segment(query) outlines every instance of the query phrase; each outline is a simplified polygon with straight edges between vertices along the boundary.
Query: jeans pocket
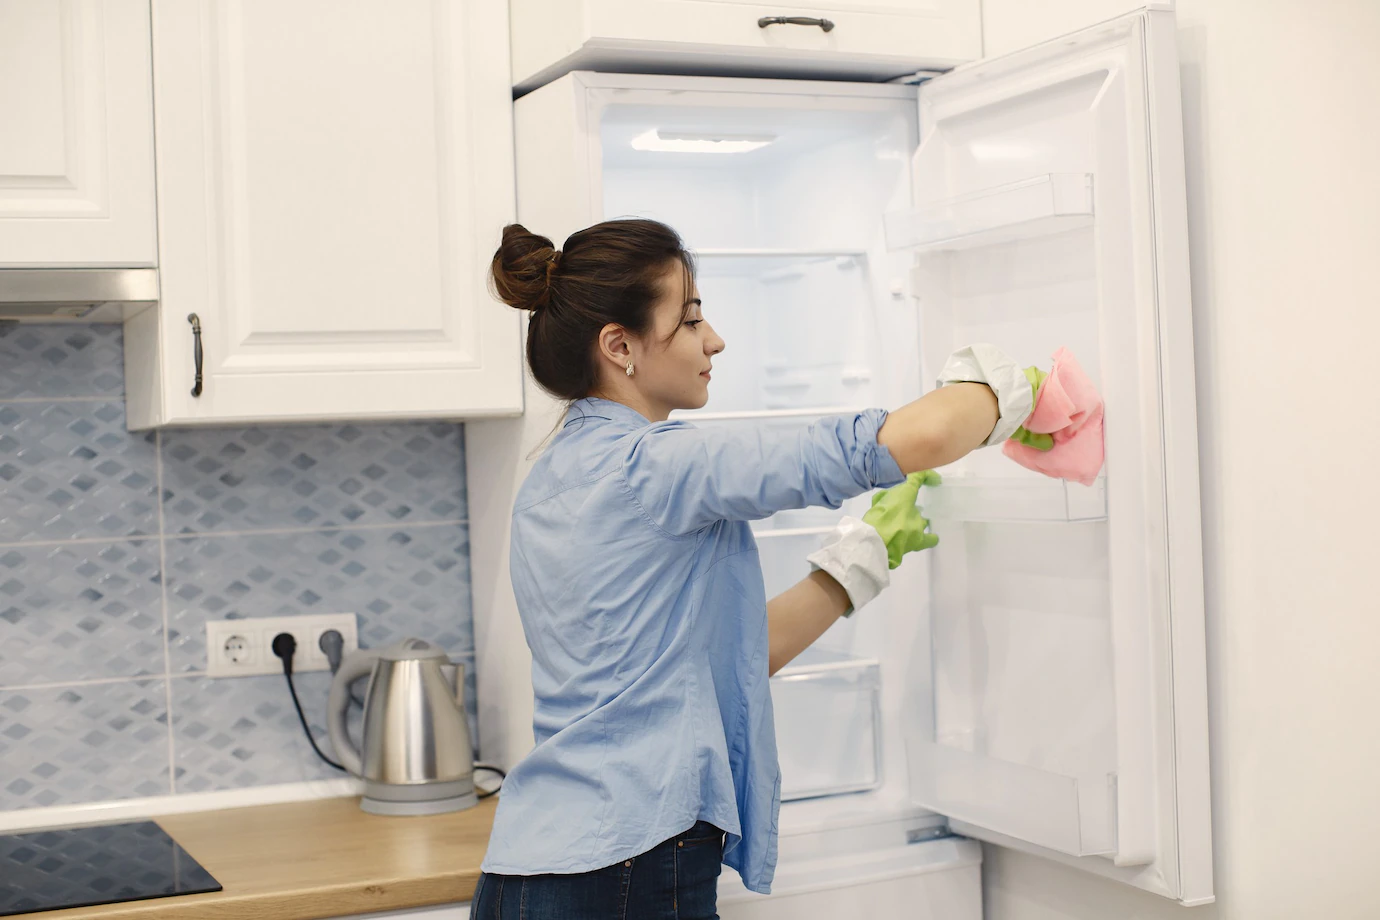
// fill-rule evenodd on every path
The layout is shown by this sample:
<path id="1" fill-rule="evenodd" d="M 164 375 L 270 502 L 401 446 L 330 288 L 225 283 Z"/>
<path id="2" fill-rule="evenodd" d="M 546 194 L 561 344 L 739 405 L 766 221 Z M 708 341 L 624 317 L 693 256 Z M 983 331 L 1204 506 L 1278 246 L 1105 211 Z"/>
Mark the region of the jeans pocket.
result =
<path id="1" fill-rule="evenodd" d="M 712 844 L 717 845 L 723 845 L 723 832 L 715 826 L 705 821 L 699 821 L 690 829 L 675 837 L 678 848 L 698 847 Z"/>
<path id="2" fill-rule="evenodd" d="M 681 920 L 709 920 L 717 917 L 717 883 L 721 872 L 722 836 L 703 836 L 702 829 L 697 835 L 678 840 L 674 849 L 676 890 L 674 902 L 675 914 Z"/>

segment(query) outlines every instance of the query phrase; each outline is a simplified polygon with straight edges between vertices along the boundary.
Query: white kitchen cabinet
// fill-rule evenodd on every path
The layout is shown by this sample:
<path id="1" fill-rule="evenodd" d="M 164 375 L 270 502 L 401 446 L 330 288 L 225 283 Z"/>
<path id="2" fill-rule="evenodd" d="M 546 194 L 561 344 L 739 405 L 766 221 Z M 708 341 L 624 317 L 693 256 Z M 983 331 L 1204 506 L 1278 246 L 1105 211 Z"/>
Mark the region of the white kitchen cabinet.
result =
<path id="1" fill-rule="evenodd" d="M 64 0 L 52 2 L 0 0 L 0 265 L 7 267 L 60 266 L 152 266 L 156 257 L 153 141 L 148 0 Z"/>
<path id="2" fill-rule="evenodd" d="M 826 6 L 794 4 L 781 0 L 512 0 L 513 83 L 521 94 L 574 70 L 671 74 L 733 74 L 825 79 L 888 79 L 923 69 L 946 69 L 981 56 L 980 0 L 829 0 Z"/>
<path id="3" fill-rule="evenodd" d="M 308 420 L 509 415 L 522 411 L 519 317 L 488 294 L 485 276 L 502 226 L 513 218 L 514 200 L 506 5 L 500 1 L 337 5 L 326 0 L 155 0 L 152 9 L 161 307 L 132 317 L 125 326 L 129 427 Z"/>

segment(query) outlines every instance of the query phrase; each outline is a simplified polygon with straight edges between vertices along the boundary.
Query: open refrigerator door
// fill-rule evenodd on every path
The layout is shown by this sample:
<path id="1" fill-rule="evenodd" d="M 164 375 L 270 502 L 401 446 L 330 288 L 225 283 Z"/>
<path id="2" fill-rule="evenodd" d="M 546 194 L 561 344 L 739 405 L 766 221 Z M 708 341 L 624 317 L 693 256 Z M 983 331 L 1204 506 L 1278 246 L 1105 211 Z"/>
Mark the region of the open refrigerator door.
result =
<path id="1" fill-rule="evenodd" d="M 913 645 L 905 727 L 911 793 L 916 802 L 947 816 L 958 832 L 1058 858 L 1188 904 L 1212 900 L 1204 640 L 1194 394 L 1181 131 L 1172 12 L 1144 11 L 1012 55 L 968 65 L 920 86 L 920 146 L 912 162 L 916 207 L 887 215 L 888 244 L 913 255 L 911 290 L 919 305 L 921 354 L 926 379 L 932 381 L 950 351 L 975 341 L 993 342 L 1022 364 L 1047 368 L 1058 347 L 1071 350 L 1106 401 L 1106 467 L 1089 486 L 1054 479 L 1020 468 L 998 450 L 978 451 L 949 468 L 927 505 L 941 542 L 931 553 L 928 625 Z"/>
<path id="2" fill-rule="evenodd" d="M 981 917 L 980 848 L 954 832 L 1053 857 L 1190 904 L 1212 899 L 1195 417 L 1181 147 L 1171 14 L 1149 12 L 951 73 L 920 87 L 899 85 L 572 73 L 517 100 L 519 220 L 556 240 L 601 220 L 642 215 L 670 223 L 696 253 L 705 316 L 726 341 L 705 408 L 680 414 L 699 425 L 798 425 L 827 413 L 901 405 L 922 395 L 953 348 L 990 340 L 1024 363 L 1046 366 L 1057 346 L 1072 349 L 1107 400 L 1107 470 L 1088 487 L 1040 477 L 989 448 L 944 471 L 945 484 L 920 496 L 942 542 L 894 571 L 892 586 L 864 610 L 839 622 L 771 681 L 782 772 L 781 851 L 773 897 L 749 895 L 726 872 L 719 907 L 725 918 L 825 917 L 844 910 L 963 920 Z M 531 387 L 520 431 L 473 425 L 471 494 L 513 493 L 560 407 Z M 862 515 L 867 495 L 833 509 L 790 510 L 753 524 L 768 598 L 808 574 L 807 557 L 843 514 Z M 482 548 L 507 546 L 507 503 L 476 501 L 476 571 L 507 571 L 502 553 L 480 559 Z M 491 652 L 505 667 L 480 670 L 480 680 L 498 681 L 525 647 L 516 633 Z M 516 678 L 488 698 L 520 701 L 531 689 Z M 511 591 L 496 577 L 490 606 L 512 610 Z M 531 722 L 511 704 L 512 735 Z"/>

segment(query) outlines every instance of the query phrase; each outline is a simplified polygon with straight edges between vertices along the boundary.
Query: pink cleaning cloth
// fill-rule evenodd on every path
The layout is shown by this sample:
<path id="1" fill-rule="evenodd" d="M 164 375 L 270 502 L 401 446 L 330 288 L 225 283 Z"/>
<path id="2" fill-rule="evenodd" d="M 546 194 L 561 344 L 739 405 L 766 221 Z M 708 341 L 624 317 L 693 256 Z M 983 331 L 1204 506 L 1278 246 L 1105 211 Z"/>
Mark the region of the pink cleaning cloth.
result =
<path id="1" fill-rule="evenodd" d="M 1020 465 L 1052 477 L 1076 481 L 1086 486 L 1093 484 L 1104 463 L 1105 451 L 1103 434 L 1104 402 L 1072 353 L 1062 347 L 1055 351 L 1053 368 L 1040 387 L 1034 409 L 1024 426 L 1029 432 L 1050 434 L 1055 445 L 1049 451 L 1041 451 L 1009 439 L 1003 446 L 1003 453 Z"/>

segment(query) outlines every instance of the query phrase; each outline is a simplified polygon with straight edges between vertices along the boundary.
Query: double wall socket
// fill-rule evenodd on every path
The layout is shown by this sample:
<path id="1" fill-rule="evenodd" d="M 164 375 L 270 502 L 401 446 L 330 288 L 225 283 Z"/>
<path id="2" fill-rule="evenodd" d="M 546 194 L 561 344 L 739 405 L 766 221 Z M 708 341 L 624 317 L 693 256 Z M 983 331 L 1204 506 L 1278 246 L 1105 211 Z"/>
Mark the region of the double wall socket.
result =
<path id="1" fill-rule="evenodd" d="M 319 644 L 320 637 L 333 628 L 343 637 L 342 655 L 357 648 L 356 614 L 352 613 L 312 614 L 275 617 L 213 620 L 206 622 L 207 675 L 211 677 L 233 677 L 283 673 L 283 662 L 273 653 L 272 642 L 277 635 L 284 632 L 292 634 L 296 642 L 293 664 L 294 672 L 329 670 L 329 663 Z"/>

